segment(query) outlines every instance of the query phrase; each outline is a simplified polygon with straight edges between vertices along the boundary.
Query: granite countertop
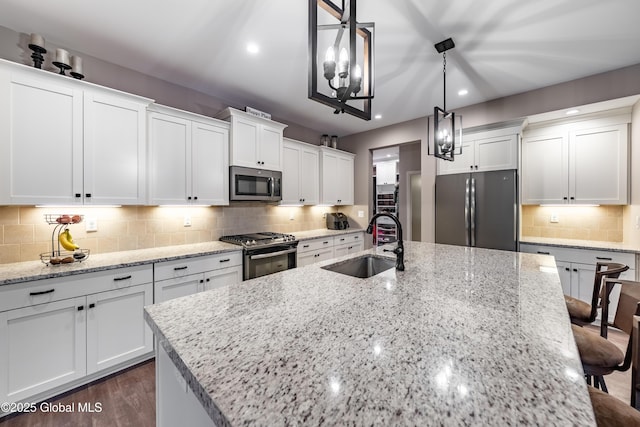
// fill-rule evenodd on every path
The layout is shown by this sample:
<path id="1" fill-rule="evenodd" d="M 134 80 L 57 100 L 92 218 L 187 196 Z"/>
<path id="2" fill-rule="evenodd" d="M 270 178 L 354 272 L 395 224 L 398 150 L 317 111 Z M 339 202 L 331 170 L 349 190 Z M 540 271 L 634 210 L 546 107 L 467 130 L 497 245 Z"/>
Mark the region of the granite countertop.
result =
<path id="1" fill-rule="evenodd" d="M 116 252 L 100 254 L 92 254 L 84 261 L 71 264 L 46 265 L 40 261 L 32 261 L 4 264 L 0 264 L 0 286 L 36 280 L 46 279 L 93 272 L 165 261 L 242 250 L 239 246 L 218 241 L 209 242 Z M 293 233 L 297 239 L 302 240 L 360 232 L 365 231 L 360 229 L 336 230 L 319 229 Z"/>
<path id="2" fill-rule="evenodd" d="M 520 237 L 520 243 L 544 245 L 571 248 L 584 249 L 605 250 L 619 252 L 640 253 L 640 247 L 622 242 L 591 241 L 589 240 L 565 239 L 556 238 L 534 237 Z"/>
<path id="3" fill-rule="evenodd" d="M 210 242 L 135 250 L 91 255 L 84 261 L 71 264 L 52 265 L 48 266 L 40 261 L 34 261 L 6 264 L 0 264 L 0 286 L 29 281 L 45 279 L 80 274 L 165 261 L 242 250 L 239 246 L 217 241 Z"/>
<path id="4" fill-rule="evenodd" d="M 368 279 L 359 279 L 322 269 L 319 266 L 362 255 L 357 254 L 275 274 L 146 307 L 144 315 L 162 345 L 216 425 L 474 425 L 596 425 L 557 274 L 541 272 L 538 265 L 547 261 L 548 256 L 406 241 L 405 272 L 391 269 Z M 381 247 L 363 251 L 388 257 Z"/>

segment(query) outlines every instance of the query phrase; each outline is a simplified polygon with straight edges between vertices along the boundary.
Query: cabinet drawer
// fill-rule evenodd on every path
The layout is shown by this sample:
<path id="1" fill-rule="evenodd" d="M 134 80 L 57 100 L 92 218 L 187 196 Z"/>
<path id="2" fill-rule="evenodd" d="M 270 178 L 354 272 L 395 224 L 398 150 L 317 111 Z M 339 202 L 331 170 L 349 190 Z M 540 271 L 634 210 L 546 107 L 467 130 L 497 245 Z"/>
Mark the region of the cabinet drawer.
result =
<path id="1" fill-rule="evenodd" d="M 326 237 L 326 238 L 306 240 L 299 242 L 298 248 L 298 252 L 302 253 L 329 247 L 333 247 L 334 243 L 334 237 Z"/>
<path id="2" fill-rule="evenodd" d="M 557 261 L 595 265 L 597 261 L 612 262 L 616 262 L 628 265 L 630 269 L 635 269 L 635 254 L 623 252 L 601 250 L 585 249 L 568 248 L 531 244 L 521 244 L 520 248 L 521 252 L 547 254 L 555 257 Z"/>
<path id="3" fill-rule="evenodd" d="M 363 234 L 361 233 L 353 233 L 355 234 L 351 234 L 336 236 L 334 238 L 334 245 L 350 244 L 362 242 L 363 240 Z"/>
<path id="4" fill-rule="evenodd" d="M 0 287 L 0 312 L 7 310 L 56 301 L 140 284 L 152 282 L 152 265 L 142 265 L 140 266 L 116 269 L 92 273 L 82 274 L 4 286 Z"/>
<path id="5" fill-rule="evenodd" d="M 154 264 L 154 280 L 157 281 L 181 277 L 185 276 L 228 267 L 242 264 L 242 255 L 240 251 L 234 251 L 220 254 L 162 262 Z"/>

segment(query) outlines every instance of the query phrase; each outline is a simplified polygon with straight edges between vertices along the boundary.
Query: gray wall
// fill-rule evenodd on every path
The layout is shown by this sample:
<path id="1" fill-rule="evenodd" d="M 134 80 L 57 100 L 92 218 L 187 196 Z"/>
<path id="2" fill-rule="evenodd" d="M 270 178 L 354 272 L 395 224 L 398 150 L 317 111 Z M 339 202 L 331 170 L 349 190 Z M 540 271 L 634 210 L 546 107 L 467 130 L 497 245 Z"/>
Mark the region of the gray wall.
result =
<path id="1" fill-rule="evenodd" d="M 54 52 L 56 47 L 62 47 L 67 50 L 73 55 L 80 55 L 83 59 L 83 69 L 86 77 L 85 81 L 154 99 L 157 103 L 211 117 L 216 115 L 221 110 L 229 106 L 240 109 L 244 109 L 245 105 L 237 105 L 232 101 L 219 98 L 209 95 L 150 76 L 73 50 L 69 47 L 57 46 L 47 40 L 46 47 L 49 52 Z M 0 25 L 0 58 L 32 66 L 31 51 L 28 47 L 29 35 L 24 33 L 19 33 Z M 320 137 L 318 132 L 289 121 L 285 118 L 273 117 L 274 120 L 288 125 L 284 132 L 284 136 L 318 145 Z M 58 70 L 51 64 L 51 55 L 48 53 L 43 68 L 52 71 Z"/>
<path id="2" fill-rule="evenodd" d="M 464 127 L 472 127 L 508 121 L 536 114 L 633 95 L 640 94 L 640 64 L 592 76 L 474 105 L 456 110 L 463 118 Z M 372 190 L 368 184 L 371 180 L 371 157 L 370 150 L 420 140 L 421 153 L 422 191 L 422 241 L 434 242 L 434 204 L 435 162 L 433 157 L 427 155 L 426 132 L 427 118 L 425 117 L 374 130 L 348 136 L 341 138 L 341 147 L 356 154 L 355 173 L 356 205 L 368 205 L 372 197 Z"/>

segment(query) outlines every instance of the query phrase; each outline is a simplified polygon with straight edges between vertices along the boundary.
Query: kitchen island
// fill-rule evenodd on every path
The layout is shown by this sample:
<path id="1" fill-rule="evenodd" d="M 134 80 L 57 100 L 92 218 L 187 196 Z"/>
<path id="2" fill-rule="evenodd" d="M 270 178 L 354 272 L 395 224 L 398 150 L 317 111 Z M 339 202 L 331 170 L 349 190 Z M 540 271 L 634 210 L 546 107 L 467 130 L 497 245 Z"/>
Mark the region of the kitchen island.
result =
<path id="1" fill-rule="evenodd" d="M 321 269 L 322 265 L 360 256 L 364 253 L 291 270 L 147 307 L 145 315 L 156 336 L 159 426 L 173 416 L 187 424 L 247 425 L 595 425 L 590 402 L 556 270 L 539 268 L 546 256 L 406 241 L 405 272 L 391 269 L 365 280 Z M 166 390 L 168 377 L 191 398 L 176 399 L 174 390 Z M 383 246 L 363 252 L 392 258 Z"/>

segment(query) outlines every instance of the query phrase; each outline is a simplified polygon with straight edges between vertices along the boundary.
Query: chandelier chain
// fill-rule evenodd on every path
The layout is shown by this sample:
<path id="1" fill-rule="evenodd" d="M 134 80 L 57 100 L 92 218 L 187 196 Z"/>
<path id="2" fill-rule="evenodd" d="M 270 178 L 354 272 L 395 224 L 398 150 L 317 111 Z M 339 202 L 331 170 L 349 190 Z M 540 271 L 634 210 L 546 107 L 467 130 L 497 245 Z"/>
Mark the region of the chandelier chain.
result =
<path id="1" fill-rule="evenodd" d="M 443 108 L 445 112 L 447 111 L 446 106 L 446 52 L 443 52 Z"/>

